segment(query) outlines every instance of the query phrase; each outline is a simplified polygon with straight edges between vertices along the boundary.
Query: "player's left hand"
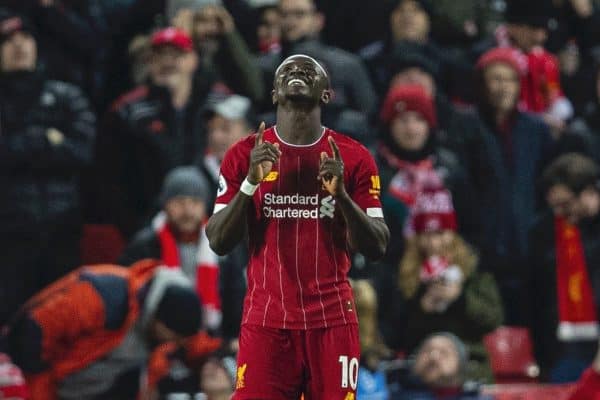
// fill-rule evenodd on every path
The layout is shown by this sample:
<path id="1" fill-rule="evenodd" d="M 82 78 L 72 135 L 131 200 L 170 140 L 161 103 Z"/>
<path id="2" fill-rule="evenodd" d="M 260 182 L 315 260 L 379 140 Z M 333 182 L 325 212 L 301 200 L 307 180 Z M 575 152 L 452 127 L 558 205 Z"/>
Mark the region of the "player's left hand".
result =
<path id="1" fill-rule="evenodd" d="M 340 154 L 339 149 L 331 135 L 328 139 L 332 151 L 333 157 L 330 157 L 326 152 L 322 152 L 320 156 L 320 166 L 318 179 L 322 182 L 323 189 L 330 193 L 332 196 L 337 197 L 345 193 L 344 180 L 343 178 L 344 174 L 344 164 Z"/>

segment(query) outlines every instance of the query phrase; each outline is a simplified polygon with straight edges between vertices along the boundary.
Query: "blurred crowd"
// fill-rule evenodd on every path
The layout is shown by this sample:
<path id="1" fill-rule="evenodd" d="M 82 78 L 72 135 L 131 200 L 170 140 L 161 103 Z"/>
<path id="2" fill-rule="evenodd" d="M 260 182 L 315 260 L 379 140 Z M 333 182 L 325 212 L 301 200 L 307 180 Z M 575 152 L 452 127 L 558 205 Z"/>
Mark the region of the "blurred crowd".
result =
<path id="1" fill-rule="evenodd" d="M 227 399 L 244 373 L 234 366 L 245 286 L 246 249 L 243 245 L 221 258 L 209 248 L 204 229 L 219 188 L 219 166 L 227 149 L 263 122 L 275 123 L 271 92 L 275 69 L 289 54 L 305 53 L 320 61 L 330 74 L 335 97 L 323 110 L 323 124 L 365 144 L 377 158 L 383 210 L 393 238 L 384 260 L 372 264 L 356 253 L 351 272 L 360 322 L 362 353 L 358 399 L 485 399 L 478 386 L 495 382 L 484 338 L 502 325 L 526 327 L 531 336 L 540 382 L 582 382 L 600 387 L 600 361 L 591 367 L 598 348 L 600 296 L 600 0 L 344 0 L 2 0 L 0 10 L 0 329 L 0 398 L 65 399 L 143 399 L 182 398 Z M 87 225 L 113 225 L 127 245 L 121 255 L 99 265 L 82 267 L 81 240 Z"/>

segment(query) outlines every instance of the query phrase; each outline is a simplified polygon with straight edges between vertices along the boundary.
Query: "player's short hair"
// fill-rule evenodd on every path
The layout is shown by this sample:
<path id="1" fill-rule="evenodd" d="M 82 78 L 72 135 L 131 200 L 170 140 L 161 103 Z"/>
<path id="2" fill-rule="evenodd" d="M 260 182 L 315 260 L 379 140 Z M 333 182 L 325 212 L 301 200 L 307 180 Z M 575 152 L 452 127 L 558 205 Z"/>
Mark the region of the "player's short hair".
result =
<path id="1" fill-rule="evenodd" d="M 314 62 L 327 78 L 329 81 L 329 73 L 323 63 L 312 57 L 305 54 L 295 54 L 290 56 L 289 56 L 282 61 L 279 65 L 275 71 L 275 76 L 277 75 L 281 67 L 290 59 L 296 57 L 303 57 L 309 59 Z"/>

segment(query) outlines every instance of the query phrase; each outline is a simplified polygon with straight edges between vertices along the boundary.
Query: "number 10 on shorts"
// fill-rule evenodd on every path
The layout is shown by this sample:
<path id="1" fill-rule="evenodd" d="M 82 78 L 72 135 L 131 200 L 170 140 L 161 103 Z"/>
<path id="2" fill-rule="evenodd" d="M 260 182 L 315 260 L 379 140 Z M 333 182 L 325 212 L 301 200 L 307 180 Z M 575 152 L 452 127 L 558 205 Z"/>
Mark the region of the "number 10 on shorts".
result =
<path id="1" fill-rule="evenodd" d="M 358 360 L 354 357 L 349 360 L 349 356 L 341 355 L 338 360 L 341 365 L 341 388 L 348 388 L 349 385 L 352 390 L 356 390 L 358 374 L 359 366 Z"/>

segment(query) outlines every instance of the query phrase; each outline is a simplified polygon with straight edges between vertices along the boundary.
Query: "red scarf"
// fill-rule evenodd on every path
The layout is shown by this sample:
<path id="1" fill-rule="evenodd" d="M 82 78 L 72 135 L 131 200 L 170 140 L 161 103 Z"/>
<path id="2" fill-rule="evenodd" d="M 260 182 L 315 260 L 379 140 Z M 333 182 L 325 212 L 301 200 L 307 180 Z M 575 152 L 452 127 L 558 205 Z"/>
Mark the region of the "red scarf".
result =
<path id="1" fill-rule="evenodd" d="M 561 217 L 555 217 L 556 267 L 557 291 L 559 318 L 558 339 L 564 341 L 595 340 L 598 336 L 598 330 L 597 315 L 592 287 L 589 279 L 584 252 L 579 230 L 576 226 L 571 224 Z"/>
<path id="2" fill-rule="evenodd" d="M 202 224 L 198 240 L 197 261 L 195 277 L 190 277 L 196 283 L 196 290 L 202 302 L 204 313 L 204 320 L 206 328 L 217 328 L 221 320 L 221 304 L 219 292 L 219 275 L 218 256 L 210 249 L 205 232 L 205 225 Z M 180 268 L 180 257 L 176 237 L 162 212 L 154 221 L 154 226 L 160 242 L 162 262 L 168 267 L 173 268 Z"/>

